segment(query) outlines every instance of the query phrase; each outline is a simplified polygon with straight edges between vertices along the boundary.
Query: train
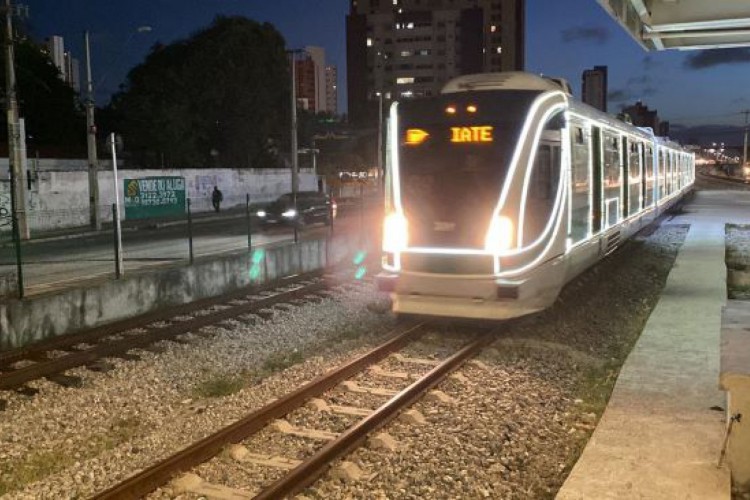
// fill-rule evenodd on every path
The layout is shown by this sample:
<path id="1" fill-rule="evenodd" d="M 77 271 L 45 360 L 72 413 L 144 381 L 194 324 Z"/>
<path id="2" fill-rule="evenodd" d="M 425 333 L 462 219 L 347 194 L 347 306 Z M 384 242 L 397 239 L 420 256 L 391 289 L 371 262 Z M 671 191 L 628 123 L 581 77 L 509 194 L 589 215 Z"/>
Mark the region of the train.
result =
<path id="1" fill-rule="evenodd" d="M 391 294 L 394 314 L 503 320 L 538 312 L 551 306 L 566 283 L 615 250 L 628 238 L 668 210 L 691 192 L 695 177 L 695 156 L 670 139 L 657 137 L 651 129 L 640 128 L 574 99 L 564 82 L 524 72 L 503 72 L 460 76 L 446 83 L 439 95 L 416 100 L 394 101 L 389 108 L 386 147 L 385 205 L 382 242 L 382 268 L 376 278 L 378 289 Z"/>

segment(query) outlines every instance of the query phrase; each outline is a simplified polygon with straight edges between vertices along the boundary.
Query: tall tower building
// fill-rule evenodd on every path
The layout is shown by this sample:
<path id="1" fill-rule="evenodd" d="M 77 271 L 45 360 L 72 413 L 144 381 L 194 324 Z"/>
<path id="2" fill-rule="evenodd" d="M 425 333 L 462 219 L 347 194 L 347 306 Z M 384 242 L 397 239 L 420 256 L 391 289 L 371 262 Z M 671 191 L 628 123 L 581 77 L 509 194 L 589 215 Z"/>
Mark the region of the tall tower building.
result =
<path id="1" fill-rule="evenodd" d="M 295 74 L 296 96 L 299 107 L 306 110 L 316 112 L 318 107 L 316 88 L 316 70 L 314 61 L 308 54 L 303 58 L 295 60 Z"/>
<path id="2" fill-rule="evenodd" d="M 304 55 L 295 60 L 296 80 L 296 91 L 299 104 L 305 109 L 314 112 L 336 112 L 336 84 L 337 72 L 335 66 L 326 66 L 325 59 L 325 50 L 320 47 L 305 47 Z"/>
<path id="3" fill-rule="evenodd" d="M 386 99 L 407 99 L 437 95 L 444 84 L 454 77 L 472 73 L 522 70 L 524 66 L 525 0 L 351 0 L 350 13 L 347 17 L 347 82 L 350 119 L 355 123 L 372 122 L 377 115 L 378 94 L 382 92 Z"/>
<path id="4" fill-rule="evenodd" d="M 305 48 L 305 50 L 314 63 L 315 100 L 316 104 L 315 109 L 316 112 L 327 111 L 326 94 L 326 77 L 325 70 L 326 66 L 325 59 L 325 49 L 321 47 L 309 46 Z"/>
<path id="5" fill-rule="evenodd" d="M 325 69 L 326 106 L 326 110 L 334 115 L 338 114 L 338 74 L 337 67 L 329 64 Z"/>
<path id="6" fill-rule="evenodd" d="M 607 112 L 607 94 L 608 90 L 607 77 L 608 66 L 594 66 L 594 68 L 585 70 L 582 77 L 582 101 L 604 112 Z"/>
<path id="7" fill-rule="evenodd" d="M 55 35 L 48 38 L 47 41 L 47 48 L 51 59 L 60 72 L 61 78 L 63 81 L 67 81 L 67 68 L 64 45 L 64 41 L 63 37 Z"/>

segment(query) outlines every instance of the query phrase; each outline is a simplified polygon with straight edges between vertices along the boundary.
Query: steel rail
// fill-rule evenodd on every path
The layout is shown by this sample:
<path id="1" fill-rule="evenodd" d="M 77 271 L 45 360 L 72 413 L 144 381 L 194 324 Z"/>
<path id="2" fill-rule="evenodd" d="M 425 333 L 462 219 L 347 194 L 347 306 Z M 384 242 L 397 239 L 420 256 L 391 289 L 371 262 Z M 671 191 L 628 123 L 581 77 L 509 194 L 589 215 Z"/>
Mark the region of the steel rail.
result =
<path id="1" fill-rule="evenodd" d="M 61 372 L 71 368 L 87 364 L 99 359 L 125 352 L 131 349 L 148 346 L 162 340 L 166 340 L 214 324 L 273 305 L 277 303 L 290 300 L 322 290 L 328 287 L 328 283 L 320 282 L 265 297 L 240 306 L 232 306 L 228 309 L 217 311 L 185 321 L 176 323 L 160 328 L 154 328 L 145 333 L 110 342 L 104 342 L 96 344 L 90 349 L 74 352 L 59 358 L 51 359 L 11 371 L 0 373 L 0 390 L 15 388 L 26 382 Z"/>
<path id="2" fill-rule="evenodd" d="M 339 367 L 324 374 L 285 396 L 270 403 L 231 425 L 222 429 L 168 458 L 129 478 L 123 482 L 91 498 L 98 500 L 121 499 L 134 499 L 143 497 L 169 481 L 175 474 L 189 469 L 207 461 L 219 453 L 227 444 L 239 442 L 256 433 L 273 420 L 279 418 L 300 407 L 311 398 L 316 397 L 401 348 L 421 335 L 423 323 L 411 324 L 398 328 L 392 332 L 392 337 L 378 347 Z"/>
<path id="3" fill-rule="evenodd" d="M 449 374 L 475 355 L 493 340 L 493 335 L 485 334 L 469 344 L 431 370 L 425 375 L 400 392 L 371 414 L 327 444 L 287 474 L 265 488 L 254 498 L 255 500 L 278 499 L 297 493 L 303 488 L 313 483 L 321 474 L 325 472 L 332 462 L 346 455 L 358 446 L 371 433 L 386 424 L 398 415 L 398 413 L 408 407 L 421 398 L 424 393 L 438 384 Z"/>
<path id="4" fill-rule="evenodd" d="M 193 312 L 197 309 L 201 309 L 225 303 L 232 300 L 240 299 L 246 296 L 272 290 L 281 286 L 292 285 L 296 282 L 321 278 L 328 270 L 319 270 L 308 273 L 276 279 L 262 286 L 253 285 L 216 297 L 206 298 L 133 317 L 117 321 L 82 331 L 64 335 L 41 341 L 30 346 L 0 352 L 0 372 L 9 365 L 19 360 L 32 358 L 53 350 L 64 350 L 69 347 L 84 342 L 95 342 L 105 337 L 118 334 L 131 329 L 142 327 L 157 321 L 164 321 L 176 316 Z"/>

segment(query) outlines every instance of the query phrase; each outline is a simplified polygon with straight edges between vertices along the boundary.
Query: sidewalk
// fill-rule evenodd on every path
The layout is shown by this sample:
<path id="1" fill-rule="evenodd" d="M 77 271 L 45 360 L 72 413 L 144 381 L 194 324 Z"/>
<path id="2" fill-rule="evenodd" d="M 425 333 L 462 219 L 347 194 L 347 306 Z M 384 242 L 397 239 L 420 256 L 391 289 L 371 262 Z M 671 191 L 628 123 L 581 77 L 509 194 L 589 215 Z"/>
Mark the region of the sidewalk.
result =
<path id="1" fill-rule="evenodd" d="M 112 222 L 104 222 L 101 230 L 94 230 L 86 226 L 82 226 L 46 231 L 32 235 L 30 239 L 22 241 L 23 246 L 31 244 L 99 236 L 104 233 L 112 231 Z M 177 226 L 187 224 L 187 216 L 180 218 L 155 220 L 149 219 L 130 221 L 122 221 L 122 232 L 126 233 L 141 230 Z M 245 218 L 246 214 L 244 207 L 234 207 L 217 213 L 212 211 L 193 213 L 192 220 L 194 224 L 200 224 L 236 218 Z M 8 232 L 0 241 L 0 248 L 7 248 L 14 245 Z"/>
<path id="2" fill-rule="evenodd" d="M 667 281 L 660 300 L 650 317 L 639 340 L 623 366 L 608 405 L 592 437 L 557 497 L 561 500 L 580 499 L 730 499 L 730 478 L 728 468 L 717 469 L 717 464 L 724 436 L 725 414 L 711 407 L 725 407 L 725 396 L 718 388 L 721 315 L 726 299 L 726 274 L 724 250 L 725 226 L 727 222 L 750 223 L 750 192 L 702 191 L 671 223 L 692 225 Z"/>

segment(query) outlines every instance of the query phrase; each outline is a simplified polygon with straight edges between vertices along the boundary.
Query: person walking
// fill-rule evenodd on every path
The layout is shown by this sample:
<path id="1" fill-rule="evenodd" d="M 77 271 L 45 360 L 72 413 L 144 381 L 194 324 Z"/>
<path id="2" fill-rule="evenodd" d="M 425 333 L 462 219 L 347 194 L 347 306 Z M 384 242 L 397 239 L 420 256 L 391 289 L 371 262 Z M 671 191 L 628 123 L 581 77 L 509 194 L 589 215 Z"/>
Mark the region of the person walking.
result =
<path id="1" fill-rule="evenodd" d="M 221 191 L 219 190 L 217 186 L 214 186 L 214 189 L 212 193 L 212 204 L 214 208 L 217 213 L 220 211 L 220 204 L 223 200 L 223 195 Z"/>

